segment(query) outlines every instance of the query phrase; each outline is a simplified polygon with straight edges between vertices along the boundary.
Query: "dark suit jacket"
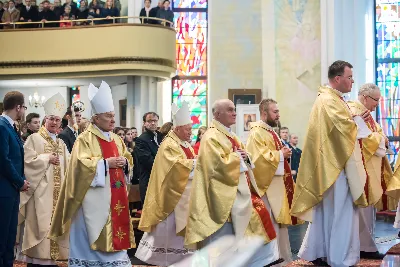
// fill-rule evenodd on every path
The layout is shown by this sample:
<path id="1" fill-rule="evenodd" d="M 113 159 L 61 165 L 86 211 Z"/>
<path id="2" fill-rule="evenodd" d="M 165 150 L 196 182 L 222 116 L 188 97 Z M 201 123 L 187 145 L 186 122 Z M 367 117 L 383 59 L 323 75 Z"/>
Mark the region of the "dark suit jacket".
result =
<path id="1" fill-rule="evenodd" d="M 147 130 L 137 138 L 135 144 L 134 152 L 135 168 L 137 167 L 135 172 L 139 180 L 139 186 L 142 203 L 144 203 L 144 201 L 151 172 L 155 157 L 157 153 L 159 147 L 154 139 L 154 133 Z M 161 144 L 162 138 L 161 134 L 157 131 L 157 140 L 158 144 Z"/>
<path id="2" fill-rule="evenodd" d="M 155 17 L 157 17 L 158 10 L 160 9 L 157 5 L 156 7 L 152 8 L 149 13 L 149 17 L 157 18 Z M 150 20 L 150 24 L 158 24 L 160 23 L 156 20 Z"/>
<path id="3" fill-rule="evenodd" d="M 143 18 L 140 19 L 142 24 L 153 24 L 153 21 L 155 20 L 147 19 L 141 19 Z M 145 8 L 142 8 L 140 12 L 140 15 L 138 16 L 143 17 L 147 17 L 147 16 Z M 153 17 L 150 15 L 152 14 L 151 12 L 152 8 L 149 12 L 149 17 Z"/>
<path id="4" fill-rule="evenodd" d="M 38 10 L 35 6 L 31 6 L 29 10 L 30 11 L 27 11 L 26 6 L 23 6 L 20 11 L 20 17 L 22 17 L 24 18 L 23 22 L 28 22 L 28 20 L 29 20 L 33 21 L 31 22 L 38 21 Z M 28 28 L 37 28 L 38 25 L 36 24 L 30 24 L 23 27 Z"/>
<path id="5" fill-rule="evenodd" d="M 291 162 L 291 170 L 292 170 L 296 171 L 296 175 L 293 176 L 294 180 L 296 180 L 299 167 L 302 151 L 301 149 L 292 147 L 292 151 Z"/>
<path id="6" fill-rule="evenodd" d="M 72 130 L 67 126 L 63 130 L 58 136 L 61 140 L 63 140 L 66 145 L 69 152 L 70 153 L 71 153 L 73 146 L 76 140 L 76 138 Z"/>
<path id="7" fill-rule="evenodd" d="M 23 144 L 21 139 L 16 132 L 13 127 L 3 116 L 0 116 L 0 160 L 1 164 L 0 181 L 0 197 L 15 197 L 19 195 L 20 189 L 24 184 L 25 177 L 24 176 L 24 153 Z"/>

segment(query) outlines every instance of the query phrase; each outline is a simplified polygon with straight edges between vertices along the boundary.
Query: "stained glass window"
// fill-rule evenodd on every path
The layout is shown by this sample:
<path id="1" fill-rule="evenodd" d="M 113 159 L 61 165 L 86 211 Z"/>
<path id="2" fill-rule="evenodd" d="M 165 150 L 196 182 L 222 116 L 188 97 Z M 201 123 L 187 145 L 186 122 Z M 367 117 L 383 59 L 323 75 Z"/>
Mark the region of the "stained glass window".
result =
<path id="1" fill-rule="evenodd" d="M 189 107 L 192 113 L 193 129 L 193 138 L 196 139 L 197 129 L 201 126 L 207 126 L 207 46 L 208 16 L 207 10 L 208 4 L 208 0 L 174 0 L 172 6 L 174 13 L 174 22 L 176 33 L 176 51 L 177 75 L 172 81 L 172 101 L 180 107 L 183 101 L 189 102 Z"/>
<path id="2" fill-rule="evenodd" d="M 384 132 L 391 140 L 390 145 L 391 149 L 395 152 L 395 156 L 388 156 L 393 165 L 399 151 L 399 123 L 400 115 L 399 111 L 400 99 L 398 73 L 399 75 L 400 61 L 400 0 L 376 0 L 376 12 L 375 16 L 376 26 L 376 76 L 376 82 L 381 91 L 382 97 L 381 101 L 377 110 L 377 121 L 382 127 Z"/>

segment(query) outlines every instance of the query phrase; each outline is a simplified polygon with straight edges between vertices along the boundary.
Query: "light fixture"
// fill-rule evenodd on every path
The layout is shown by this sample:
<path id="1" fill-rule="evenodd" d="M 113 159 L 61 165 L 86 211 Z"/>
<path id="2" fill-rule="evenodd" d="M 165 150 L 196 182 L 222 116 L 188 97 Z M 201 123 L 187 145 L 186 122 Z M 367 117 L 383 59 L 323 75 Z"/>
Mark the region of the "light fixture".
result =
<path id="1" fill-rule="evenodd" d="M 29 95 L 29 105 L 36 108 L 41 107 L 44 105 L 45 101 L 45 97 L 43 96 L 39 96 L 37 92 L 36 92 L 32 95 L 34 96 Z"/>

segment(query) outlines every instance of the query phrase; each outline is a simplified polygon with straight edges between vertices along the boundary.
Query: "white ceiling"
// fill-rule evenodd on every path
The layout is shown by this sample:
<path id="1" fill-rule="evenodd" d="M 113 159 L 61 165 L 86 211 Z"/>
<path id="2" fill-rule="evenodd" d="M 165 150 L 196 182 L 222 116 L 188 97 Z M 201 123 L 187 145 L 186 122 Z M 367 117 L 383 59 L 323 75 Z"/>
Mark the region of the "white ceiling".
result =
<path id="1" fill-rule="evenodd" d="M 121 76 L 119 77 L 104 77 L 90 78 L 68 79 L 37 79 L 15 80 L 0 80 L 0 89 L 17 89 L 21 88 L 44 87 L 64 87 L 83 86 L 88 85 L 91 83 L 98 85 L 100 84 L 102 80 L 106 81 L 110 86 L 114 86 L 119 84 L 123 84 L 127 82 L 127 76 Z"/>

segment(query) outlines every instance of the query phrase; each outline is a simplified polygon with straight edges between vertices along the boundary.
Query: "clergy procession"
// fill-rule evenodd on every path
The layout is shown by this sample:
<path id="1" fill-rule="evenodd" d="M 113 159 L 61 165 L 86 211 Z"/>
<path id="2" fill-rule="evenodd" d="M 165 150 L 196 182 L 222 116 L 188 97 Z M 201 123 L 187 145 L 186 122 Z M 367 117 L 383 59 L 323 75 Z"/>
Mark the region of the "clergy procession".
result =
<path id="1" fill-rule="evenodd" d="M 316 266 L 331 266 L 336 267 L 355 266 L 364 258 L 383 258 L 375 242 L 375 222 L 378 211 L 398 210 L 394 228 L 400 228 L 400 160 L 392 168 L 387 157 L 389 141 L 371 113 L 375 111 L 381 97 L 380 89 L 374 84 L 363 84 L 358 91 L 358 100 L 346 101 L 344 96 L 353 89 L 352 64 L 339 60 L 329 66 L 327 77 L 330 82 L 320 87 L 310 114 L 298 172 L 293 172 L 290 163 L 293 150 L 279 135 L 280 119 L 279 103 L 270 97 L 259 102 L 260 121 L 250 122 L 248 140 L 242 140 L 231 129 L 237 122 L 235 103 L 227 99 L 217 100 L 212 107 L 212 118 L 195 151 L 192 147 L 192 119 L 189 105 L 185 101 L 179 106 L 172 104 L 172 129 L 163 136 L 156 130 L 159 117 L 155 112 L 147 112 L 143 117 L 144 132 L 134 148 L 128 148 L 126 142 L 114 132 L 116 120 L 112 91 L 104 80 L 99 87 L 89 84 L 88 97 L 92 112 L 89 125 L 78 132 L 77 114 L 83 110 L 67 104 L 62 95 L 57 92 L 44 103 L 45 122 L 38 131 L 29 135 L 25 141 L 21 137 L 16 124 L 25 117 L 25 96 L 17 91 L 8 91 L 3 100 L 4 110 L 0 118 L 0 267 L 12 267 L 17 260 L 30 267 L 67 265 L 97 267 L 132 267 L 132 256 L 151 266 L 237 267 L 287 266 L 294 260 L 289 237 L 289 228 L 304 224 L 308 226 L 298 256 Z M 137 227 L 133 226 L 129 198 L 130 189 L 135 178 L 139 180 L 141 191 L 140 220 Z M 67 126 L 61 134 L 59 129 L 63 119 L 67 120 Z M 128 250 L 135 253 L 128 256 Z"/>

